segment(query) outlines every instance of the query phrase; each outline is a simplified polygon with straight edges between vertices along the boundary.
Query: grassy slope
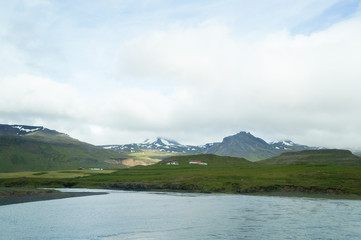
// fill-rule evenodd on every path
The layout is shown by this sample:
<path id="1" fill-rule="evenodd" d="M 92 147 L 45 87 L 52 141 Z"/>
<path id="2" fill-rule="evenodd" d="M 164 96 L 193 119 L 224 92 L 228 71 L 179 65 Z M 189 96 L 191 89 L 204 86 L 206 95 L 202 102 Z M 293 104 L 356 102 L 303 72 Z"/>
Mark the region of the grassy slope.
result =
<path id="1" fill-rule="evenodd" d="M 161 151 L 153 150 L 141 150 L 140 152 L 132 153 L 127 154 L 129 158 L 133 158 L 132 159 L 146 162 L 150 162 L 155 163 L 160 161 L 165 158 L 179 154 L 180 153 L 169 153 Z"/>
<path id="2" fill-rule="evenodd" d="M 108 174 L 113 172 L 117 170 L 67 170 L 65 171 L 51 171 L 33 172 L 29 171 L 23 172 L 14 172 L 0 173 L 0 179 L 22 178 L 46 178 L 51 179 L 72 178 L 88 176 L 95 174 Z"/>
<path id="3" fill-rule="evenodd" d="M 0 172 L 27 171 L 42 171 L 55 170 L 76 169 L 80 167 L 96 167 L 111 168 L 120 167 L 123 165 L 113 165 L 105 163 L 104 160 L 122 157 L 119 153 L 104 149 L 80 142 L 65 135 L 50 135 L 50 137 L 44 137 L 37 135 L 31 135 L 29 136 L 20 137 L 14 136 L 0 136 Z"/>
<path id="4" fill-rule="evenodd" d="M 52 193 L 58 193 L 58 191 L 54 190 L 47 189 L 43 189 L 25 188 L 6 188 L 0 187 L 0 199 L 2 198 L 14 196 L 14 195 L 21 196 L 33 194 Z"/>
<path id="5" fill-rule="evenodd" d="M 196 156 L 188 156 L 174 157 L 165 160 L 161 163 L 172 160 L 176 160 L 181 164 L 177 166 L 161 164 L 144 167 L 137 167 L 118 170 L 108 174 L 94 174 L 85 177 L 57 179 L 43 178 L 24 178 L 0 179 L 0 185 L 5 186 L 54 186 L 58 187 L 63 186 L 110 188 L 132 190 L 159 190 L 205 192 L 238 193 L 291 192 L 334 194 L 352 194 L 361 196 L 361 167 L 322 165 L 278 165 L 268 166 L 250 162 L 244 159 L 228 157 L 221 157 L 213 155 L 198 155 Z M 200 160 L 208 163 L 208 166 L 189 165 L 188 160 Z"/>
<path id="6" fill-rule="evenodd" d="M 160 165 L 156 165 L 149 167 L 140 167 L 118 171 L 112 174 L 100 176 L 93 176 L 85 178 L 78 184 L 83 184 L 100 182 L 109 187 L 138 190 L 147 189 L 190 190 L 204 192 L 245 193 L 249 192 L 280 191 L 289 191 L 334 193 L 353 194 L 361 195 L 361 167 L 335 166 L 310 166 L 300 165 L 280 166 L 234 165 L 222 167 L 216 167 L 210 164 L 207 166 L 183 165 L 176 166 Z"/>
<path id="7" fill-rule="evenodd" d="M 361 166 L 361 158 L 353 154 L 349 150 L 326 149 L 321 150 L 307 150 L 296 152 L 292 152 L 284 153 L 277 157 L 272 158 L 260 161 L 258 162 L 267 165 L 283 165 L 296 164 L 319 165 L 336 165 L 357 166 Z"/>

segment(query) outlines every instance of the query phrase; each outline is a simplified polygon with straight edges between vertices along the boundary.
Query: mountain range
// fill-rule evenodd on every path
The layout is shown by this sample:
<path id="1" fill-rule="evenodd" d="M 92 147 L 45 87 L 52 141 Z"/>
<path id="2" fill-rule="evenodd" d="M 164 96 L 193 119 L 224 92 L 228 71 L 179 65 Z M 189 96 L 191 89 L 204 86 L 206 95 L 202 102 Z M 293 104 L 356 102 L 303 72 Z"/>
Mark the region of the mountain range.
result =
<path id="1" fill-rule="evenodd" d="M 12 125 L 0 124 L 0 172 L 5 171 L 38 171 L 75 169 L 82 167 L 88 168 L 92 167 L 105 168 L 120 168 L 124 167 L 124 161 L 133 160 L 145 160 L 137 158 L 137 153 L 143 157 L 147 151 L 156 156 L 159 151 L 160 155 L 154 158 L 160 160 L 169 156 L 182 155 L 209 154 L 214 154 L 220 156 L 228 156 L 242 158 L 252 161 L 257 161 L 267 159 L 263 164 L 284 164 L 287 162 L 298 164 L 303 162 L 306 157 L 328 160 L 326 159 L 334 157 L 345 160 L 342 162 L 350 165 L 355 164 L 353 161 L 360 161 L 350 152 L 319 152 L 314 156 L 315 152 L 310 151 L 318 148 L 297 144 L 289 140 L 268 143 L 262 139 L 254 136 L 251 133 L 243 131 L 231 136 L 225 137 L 222 142 L 210 143 L 202 145 L 183 145 L 176 141 L 164 138 L 148 139 L 141 143 L 137 143 L 118 145 L 111 145 L 95 146 L 75 139 L 66 134 L 40 126 Z"/>
<path id="2" fill-rule="evenodd" d="M 185 145 L 181 144 L 176 141 L 159 137 L 153 140 L 147 139 L 141 143 L 136 143 L 120 145 L 104 145 L 103 148 L 113 150 L 122 153 L 133 153 L 145 150 L 155 150 L 168 153 L 191 154 L 214 154 L 224 156 L 242 157 L 252 161 L 256 161 L 277 156 L 284 152 L 316 149 L 315 147 L 311 147 L 304 145 L 297 144 L 289 140 L 269 143 L 260 138 L 253 136 L 251 133 L 242 131 L 232 136 L 225 137 L 222 142 L 212 143 L 208 143 L 204 145 Z"/>
<path id="3" fill-rule="evenodd" d="M 139 152 L 143 150 L 154 150 L 167 153 L 191 154 L 202 153 L 207 147 L 207 145 L 198 146 L 188 145 L 183 145 L 176 141 L 160 137 L 155 138 L 157 139 L 147 139 L 141 143 L 135 143 L 119 145 L 106 145 L 100 146 L 106 149 L 110 149 L 122 153 L 134 153 Z"/>

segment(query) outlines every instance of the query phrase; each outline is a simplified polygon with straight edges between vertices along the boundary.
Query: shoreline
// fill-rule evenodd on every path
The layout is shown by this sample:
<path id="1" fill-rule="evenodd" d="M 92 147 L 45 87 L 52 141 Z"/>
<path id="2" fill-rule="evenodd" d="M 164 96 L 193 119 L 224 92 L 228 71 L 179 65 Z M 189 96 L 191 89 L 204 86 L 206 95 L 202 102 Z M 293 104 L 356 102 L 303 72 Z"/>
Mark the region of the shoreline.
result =
<path id="1" fill-rule="evenodd" d="M 67 198 L 80 197 L 96 195 L 103 195 L 109 193 L 103 192 L 60 192 L 52 190 L 50 191 L 40 191 L 36 190 L 30 191 L 32 190 L 11 189 L 4 194 L 3 192 L 0 192 L 0 206 L 15 204 L 41 201 L 54 200 Z"/>
<path id="2" fill-rule="evenodd" d="M 62 199 L 66 198 L 81 197 L 97 195 L 101 195 L 108 194 L 107 192 L 62 192 L 54 190 L 34 189 L 20 189 L 13 188 L 0 191 L 0 206 L 39 201 L 44 201 Z M 303 198 L 329 199 L 332 200 L 361 200 L 361 196 L 357 195 L 343 194 L 310 193 L 300 192 L 287 192 L 282 191 L 278 192 L 264 192 L 242 193 L 233 193 L 211 192 L 204 193 L 205 194 L 228 194 L 235 195 L 233 194 L 248 196 L 282 197 Z M 134 190 L 124 189 L 106 188 L 103 190 L 118 190 L 140 192 L 148 191 L 151 192 L 168 192 L 191 193 L 202 193 L 197 191 L 176 191 L 168 189 L 162 189 Z"/>
<path id="3" fill-rule="evenodd" d="M 293 192 L 270 192 L 266 193 L 258 192 L 260 193 L 255 192 L 257 193 L 244 193 L 240 195 L 255 196 L 261 196 L 280 197 L 301 198 L 310 198 L 319 199 L 338 200 L 361 200 L 361 196 L 357 195 L 347 194 L 335 194 L 317 193 Z"/>
<path id="4" fill-rule="evenodd" d="M 216 195 L 217 194 L 238 195 L 251 196 L 282 197 L 303 198 L 329 199 L 332 200 L 361 200 L 361 195 L 336 193 L 314 192 L 290 191 L 273 191 L 265 192 L 261 191 L 257 192 L 206 192 L 195 190 L 187 190 L 165 189 L 156 188 L 142 189 L 116 188 L 107 187 L 103 189 L 112 190 L 130 191 L 139 192 L 154 192 L 185 193 L 193 193 L 208 194 L 212 194 Z"/>

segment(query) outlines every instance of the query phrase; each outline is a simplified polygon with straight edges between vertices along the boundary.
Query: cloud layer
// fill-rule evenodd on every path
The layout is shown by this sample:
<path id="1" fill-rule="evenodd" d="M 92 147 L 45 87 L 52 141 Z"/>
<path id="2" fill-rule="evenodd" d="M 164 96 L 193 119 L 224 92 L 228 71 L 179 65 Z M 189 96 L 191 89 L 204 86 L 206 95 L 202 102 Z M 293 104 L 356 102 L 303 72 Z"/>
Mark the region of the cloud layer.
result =
<path id="1" fill-rule="evenodd" d="M 286 9 L 290 6 L 284 1 L 273 2 L 280 17 L 276 18 L 266 9 L 261 8 L 259 17 L 250 17 L 250 24 L 240 25 L 241 21 L 247 19 L 237 15 L 218 0 L 203 6 L 210 10 L 206 16 L 196 9 L 203 4 L 184 5 L 176 13 L 162 2 L 157 5 L 145 4 L 138 8 L 129 3 L 122 6 L 116 2 L 111 3 L 120 9 L 100 8 L 98 15 L 85 15 L 94 12 L 95 1 L 90 3 L 88 9 L 84 10 L 85 18 L 81 18 L 80 7 L 65 14 L 63 4 L 44 1 L 34 1 L 32 6 L 23 6 L 30 11 L 29 16 L 16 21 L 9 15 L 4 17 L 0 48 L 4 53 L 0 58 L 2 64 L 0 78 L 0 120 L 4 123 L 39 124 L 65 132 L 82 140 L 97 144 L 124 143 L 141 141 L 148 137 L 163 136 L 175 139 L 187 144 L 201 144 L 213 141 L 220 141 L 223 137 L 243 130 L 250 131 L 267 140 L 291 139 L 304 144 L 331 147 L 361 148 L 361 113 L 358 109 L 361 102 L 361 69 L 358 65 L 361 61 L 361 21 L 358 4 L 352 0 L 353 9 L 345 8 L 335 22 L 306 34 L 307 22 L 335 12 L 328 10 L 340 2 L 320 1 L 317 6 L 314 1 L 301 1 L 293 6 L 291 15 Z M 39 12 L 43 13 L 40 17 L 49 20 L 48 24 L 28 23 L 32 28 L 21 35 L 22 22 Z M 244 3 L 245 10 L 240 12 L 246 17 L 257 9 Z M 157 9 L 158 17 L 150 13 L 148 9 Z M 127 9 L 131 12 L 126 17 L 123 9 Z M 294 29 L 302 29 L 298 34 Z M 241 7 L 232 1 L 235 7 Z"/>

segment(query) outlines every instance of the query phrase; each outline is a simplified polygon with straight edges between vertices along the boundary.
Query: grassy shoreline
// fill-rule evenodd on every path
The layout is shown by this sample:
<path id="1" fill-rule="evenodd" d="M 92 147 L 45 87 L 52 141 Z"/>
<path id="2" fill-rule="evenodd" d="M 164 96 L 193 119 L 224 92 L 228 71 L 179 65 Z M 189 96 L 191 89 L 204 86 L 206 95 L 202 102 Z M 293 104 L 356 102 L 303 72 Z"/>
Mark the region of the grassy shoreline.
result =
<path id="1" fill-rule="evenodd" d="M 8 188 L 0 187 L 0 206 L 14 204 L 30 202 L 54 200 L 66 198 L 79 197 L 105 194 L 107 193 L 97 192 L 62 192 L 50 189 L 25 188 Z"/>
<path id="2" fill-rule="evenodd" d="M 266 165 L 250 162 L 245 159 L 212 155 L 194 155 L 192 156 L 179 156 L 169 158 L 156 165 L 135 167 L 111 171 L 95 171 L 81 170 L 63 171 L 55 173 L 50 172 L 28 173 L 24 176 L 18 175 L 11 177 L 0 174 L 0 187 L 29 187 L 33 188 L 40 187 L 69 188 L 73 187 L 80 188 L 92 188 L 137 191 L 159 191 L 182 192 L 239 194 L 267 195 L 324 197 L 328 198 L 361 199 L 361 166 L 313 165 Z M 189 164 L 190 159 L 205 162 L 209 165 L 197 165 Z M 167 161 L 177 161 L 180 165 L 167 165 Z"/>
<path id="3" fill-rule="evenodd" d="M 273 197 L 271 196 L 278 197 L 286 197 L 305 198 L 326 199 L 337 200 L 361 200 L 361 196 L 359 195 L 345 194 L 335 194 L 315 193 L 294 192 L 271 192 L 267 193 L 251 193 L 245 194 L 243 195 L 256 196 L 268 196 Z"/>
<path id="4" fill-rule="evenodd" d="M 49 189 L 43 190 L 45 189 L 27 188 L 0 188 L 0 206 L 23 203 L 41 201 L 46 201 L 53 200 L 76 197 L 82 197 L 87 196 L 107 194 L 106 192 L 61 192 L 54 190 Z M 239 193 L 239 195 L 252 196 L 277 197 L 286 197 L 309 198 L 321 199 L 336 200 L 361 200 L 361 196 L 357 195 L 335 194 L 315 193 L 293 192 L 268 192 L 266 193 Z M 191 191 L 174 191 L 164 190 L 158 189 L 157 191 L 153 190 L 148 191 L 151 192 L 172 192 L 195 193 L 201 193 L 203 192 Z M 207 193 L 210 194 L 237 194 L 235 193 Z M 145 191 L 143 190 L 137 190 L 140 191 Z"/>

